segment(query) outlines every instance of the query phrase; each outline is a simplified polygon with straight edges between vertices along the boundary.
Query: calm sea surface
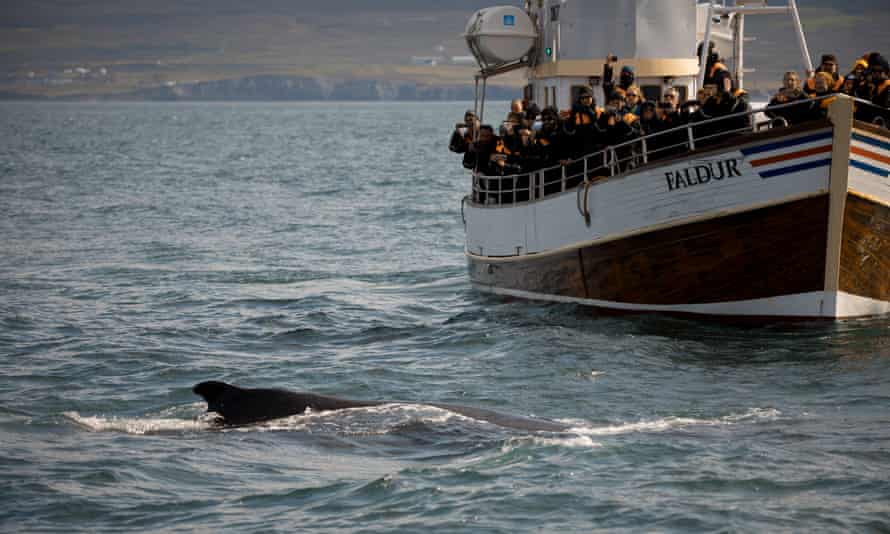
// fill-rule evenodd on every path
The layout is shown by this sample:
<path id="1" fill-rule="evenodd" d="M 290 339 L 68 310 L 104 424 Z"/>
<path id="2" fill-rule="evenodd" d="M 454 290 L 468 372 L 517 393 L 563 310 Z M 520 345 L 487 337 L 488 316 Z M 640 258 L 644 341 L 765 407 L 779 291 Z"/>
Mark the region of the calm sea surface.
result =
<path id="1" fill-rule="evenodd" d="M 495 299 L 473 292 L 466 278 L 459 204 L 469 185 L 458 158 L 445 149 L 451 128 L 468 104 L 66 104 L 4 103 L 0 105 L 0 531 L 180 531 L 459 532 L 720 531 L 821 532 L 890 530 L 890 318 L 820 324 L 733 326 L 647 315 L 611 318 L 577 307 Z M 212 429 L 191 386 L 209 378 L 255 387 L 275 386 L 362 399 L 454 403 L 569 422 L 574 430 L 564 433 L 533 433 L 503 428 L 430 407 L 403 405 L 301 416 L 226 432 Z"/>

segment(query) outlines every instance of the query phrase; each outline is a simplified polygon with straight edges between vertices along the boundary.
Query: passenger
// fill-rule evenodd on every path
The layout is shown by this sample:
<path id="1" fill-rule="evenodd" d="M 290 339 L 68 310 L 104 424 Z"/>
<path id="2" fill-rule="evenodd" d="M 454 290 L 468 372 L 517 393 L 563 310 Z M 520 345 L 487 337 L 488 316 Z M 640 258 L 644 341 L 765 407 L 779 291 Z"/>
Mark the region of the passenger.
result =
<path id="1" fill-rule="evenodd" d="M 569 144 L 565 131 L 560 123 L 559 112 L 555 107 L 551 106 L 544 109 L 541 114 L 542 124 L 541 129 L 534 137 L 534 143 L 537 148 L 536 152 L 540 160 L 540 167 L 549 167 L 566 164 L 569 158 L 567 149 Z"/>
<path id="2" fill-rule="evenodd" d="M 664 138 L 661 136 L 655 135 L 666 129 L 664 124 L 660 119 L 657 110 L 657 105 L 651 101 L 645 101 L 640 106 L 639 124 L 641 136 L 654 136 L 647 139 L 645 147 L 649 161 L 663 156 L 662 150 Z"/>
<path id="3" fill-rule="evenodd" d="M 688 138 L 685 129 L 661 134 L 659 144 L 659 153 L 660 157 L 665 157 L 683 152 L 688 149 Z M 675 129 L 685 124 L 679 112 L 670 102 L 662 101 L 657 105 L 656 112 L 663 131 Z"/>
<path id="4" fill-rule="evenodd" d="M 855 96 L 857 85 L 858 87 L 858 80 L 857 76 L 851 73 L 844 78 L 844 82 L 841 88 L 840 92 L 846 95 L 851 96 Z"/>
<path id="5" fill-rule="evenodd" d="M 562 171 L 561 167 L 567 165 L 570 158 L 570 141 L 569 136 L 561 123 L 559 111 L 555 107 L 551 106 L 544 109 L 541 114 L 542 122 L 541 130 L 535 135 L 534 140 L 535 149 L 534 154 L 538 159 L 537 163 L 538 168 L 548 169 L 543 172 L 543 180 L 544 194 L 548 195 L 558 192 L 562 189 L 561 177 Z"/>
<path id="6" fill-rule="evenodd" d="M 827 74 L 831 80 L 828 85 L 828 94 L 840 91 L 845 81 L 837 74 L 837 58 L 832 54 L 825 54 L 812 76 L 807 81 L 804 85 L 804 91 L 811 97 L 816 94 L 816 78 L 821 73 Z"/>
<path id="7" fill-rule="evenodd" d="M 632 140 L 640 136 L 640 124 L 638 116 L 625 111 L 627 104 L 625 94 L 621 89 L 615 89 L 609 98 L 606 109 L 601 118 L 598 130 L 602 132 L 603 138 L 602 146 L 616 146 Z M 631 145 L 616 148 L 615 154 L 618 160 L 620 170 L 624 171 L 634 166 L 633 156 L 635 148 Z"/>
<path id="8" fill-rule="evenodd" d="M 620 89 L 626 93 L 632 87 L 636 87 L 635 82 L 635 72 L 633 67 L 629 65 L 623 66 L 620 72 L 617 86 L 614 81 L 614 71 L 613 66 L 618 60 L 617 56 L 611 54 L 604 65 L 602 84 L 603 90 L 605 95 L 609 95 L 613 93 L 615 89 Z"/>
<path id="9" fill-rule="evenodd" d="M 592 89 L 585 86 L 579 91 L 576 103 L 573 106 L 569 117 L 565 125 L 567 132 L 572 135 L 572 147 L 570 151 L 573 159 L 595 151 L 598 144 L 598 137 L 594 127 L 602 112 L 596 105 Z"/>
<path id="10" fill-rule="evenodd" d="M 708 51 L 705 76 L 704 85 L 714 85 L 723 91 L 730 92 L 733 84 L 731 74 L 726 66 L 720 58 L 714 43 L 710 42 Z M 701 43 L 698 48 L 698 55 L 701 63 L 703 44 L 705 43 Z"/>
<path id="11" fill-rule="evenodd" d="M 679 103 L 679 91 L 673 87 L 669 87 L 664 93 L 662 97 L 662 103 L 668 104 L 667 105 L 666 109 L 673 113 L 678 111 Z"/>
<path id="12" fill-rule="evenodd" d="M 473 171 L 478 184 L 478 190 L 475 196 L 475 201 L 484 204 L 492 201 L 497 198 L 495 194 L 500 189 L 498 180 L 490 180 L 485 177 L 497 175 L 498 171 L 493 163 L 496 152 L 501 144 L 499 139 L 494 134 L 493 128 L 489 125 L 480 125 L 479 130 L 479 138 L 470 145 L 463 158 L 463 166 Z"/>
<path id="13" fill-rule="evenodd" d="M 505 122 L 501 125 L 499 133 L 504 145 L 509 152 L 519 152 L 522 142 L 519 131 L 524 128 L 523 121 L 523 114 L 518 112 L 510 112 Z"/>
<path id="14" fill-rule="evenodd" d="M 524 124 L 529 128 L 533 128 L 533 125 L 539 120 L 539 116 L 541 112 L 539 107 L 535 103 L 531 103 L 526 109 L 524 116 Z"/>
<path id="15" fill-rule="evenodd" d="M 854 70 L 859 72 L 854 96 L 861 99 L 870 100 L 874 87 L 871 81 L 871 74 L 872 70 L 870 61 L 877 60 L 881 54 L 873 53 L 869 53 L 860 58 L 854 66 Z"/>
<path id="16" fill-rule="evenodd" d="M 521 173 L 528 172 L 528 166 L 532 153 L 531 131 L 522 125 L 519 113 L 511 112 L 508 120 L 505 124 L 501 147 L 496 147 L 494 159 L 498 174 L 509 177 L 500 179 L 500 203 L 505 204 L 528 199 L 528 175 Z M 524 194 L 520 194 L 520 190 L 524 190 Z"/>
<path id="17" fill-rule="evenodd" d="M 663 126 L 657 114 L 657 107 L 655 103 L 651 101 L 646 101 L 639 106 L 640 110 L 639 118 L 640 126 L 640 132 L 643 136 L 654 134 L 662 130 Z"/>
<path id="18" fill-rule="evenodd" d="M 470 144 L 464 155 L 463 162 L 463 167 L 475 171 L 473 172 L 478 174 L 491 174 L 492 169 L 491 164 L 491 157 L 495 152 L 496 144 L 500 141 L 494 133 L 493 128 L 489 125 L 481 125 L 479 128 L 479 138 Z"/>
<path id="19" fill-rule="evenodd" d="M 819 99 L 813 105 L 810 114 L 810 119 L 818 119 L 827 117 L 828 107 L 837 98 L 829 96 L 834 93 L 833 86 L 834 81 L 829 72 L 817 72 L 813 79 L 813 84 L 814 92 L 809 95 L 813 99 Z"/>
<path id="20" fill-rule="evenodd" d="M 626 103 L 625 112 L 633 113 L 635 115 L 640 116 L 642 102 L 643 102 L 641 90 L 636 85 L 632 85 L 627 89 L 625 90 L 626 94 Z"/>
<path id="21" fill-rule="evenodd" d="M 712 98 L 717 95 L 717 86 L 709 83 L 697 91 L 695 106 L 695 111 L 689 116 L 690 122 L 697 122 L 713 118 L 712 114 L 705 113 L 705 107 Z M 688 106 L 691 108 L 694 106 Z"/>
<path id="22" fill-rule="evenodd" d="M 744 130 L 750 130 L 752 126 L 752 116 L 747 112 L 751 112 L 750 99 L 748 94 L 744 89 L 738 88 L 731 93 L 731 104 L 729 114 L 738 115 L 731 120 L 731 124 L 728 124 L 729 129 L 738 133 L 745 133 Z"/>
<path id="23" fill-rule="evenodd" d="M 806 92 L 811 95 L 816 92 L 815 88 L 816 78 L 816 74 L 821 73 L 826 73 L 831 77 L 831 81 L 829 85 L 829 93 L 836 92 L 840 90 L 844 80 L 838 75 L 838 62 L 835 55 L 831 54 L 826 54 L 821 57 L 820 64 L 813 75 L 807 80 L 806 87 Z"/>
<path id="24" fill-rule="evenodd" d="M 683 124 L 693 122 L 697 120 L 702 120 L 698 116 L 699 111 L 709 96 L 708 89 L 702 88 L 697 91 L 696 99 L 688 100 L 679 105 L 678 112 L 680 119 Z"/>
<path id="25" fill-rule="evenodd" d="M 868 61 L 864 58 L 859 58 L 855 63 L 848 76 L 852 75 L 857 81 L 864 79 L 865 74 L 869 67 Z"/>
<path id="26" fill-rule="evenodd" d="M 719 90 L 715 85 L 705 85 L 707 99 L 693 117 L 693 122 L 709 121 L 731 114 L 737 102 L 730 92 Z M 694 130 L 697 147 L 716 143 L 728 137 L 727 130 L 733 130 L 731 126 L 721 121 L 714 121 L 698 126 Z"/>
<path id="27" fill-rule="evenodd" d="M 449 143 L 449 150 L 456 153 L 464 153 L 468 150 L 469 146 L 474 140 L 479 126 L 479 122 L 475 114 L 472 110 L 468 110 L 464 116 L 464 123 L 457 123 Z"/>
<path id="28" fill-rule="evenodd" d="M 871 108 L 875 117 L 866 117 L 871 122 L 876 122 L 880 118 L 879 124 L 886 128 L 890 125 L 890 65 L 886 59 L 882 56 L 878 55 L 870 65 L 871 77 L 871 81 L 874 87 L 871 97 L 871 102 L 879 109 Z M 860 106 L 864 108 L 868 106 Z"/>
<path id="29" fill-rule="evenodd" d="M 622 67 L 621 72 L 619 76 L 619 87 L 626 92 L 630 90 L 631 87 L 636 87 L 635 82 L 635 76 L 634 67 L 627 65 Z"/>
<path id="30" fill-rule="evenodd" d="M 890 66 L 885 58 L 879 56 L 875 61 L 871 68 L 872 76 L 872 80 L 875 86 L 874 92 L 872 96 L 872 101 L 875 105 L 886 108 L 890 108 L 890 101 L 887 100 L 890 98 Z"/>
<path id="31" fill-rule="evenodd" d="M 513 200 L 517 202 L 529 201 L 530 193 L 531 176 L 527 174 L 537 169 L 539 161 L 535 144 L 532 130 L 524 126 L 519 131 L 520 140 L 519 153 L 513 156 L 515 164 L 518 166 L 520 174 L 515 179 L 515 194 Z"/>
<path id="32" fill-rule="evenodd" d="M 515 117 L 520 117 L 520 119 L 524 118 L 524 101 L 520 99 L 512 99 L 510 105 L 510 110 L 507 115 L 504 121 L 511 121 Z"/>
<path id="33" fill-rule="evenodd" d="M 781 118 L 789 125 L 794 125 L 799 124 L 807 120 L 811 114 L 812 103 L 808 97 L 801 88 L 801 81 L 799 75 L 793 71 L 787 71 L 783 78 L 783 88 L 771 99 L 765 112 L 768 117 L 773 118 Z M 775 110 L 770 110 L 771 107 L 794 103 L 795 102 L 801 102 L 799 104 Z"/>

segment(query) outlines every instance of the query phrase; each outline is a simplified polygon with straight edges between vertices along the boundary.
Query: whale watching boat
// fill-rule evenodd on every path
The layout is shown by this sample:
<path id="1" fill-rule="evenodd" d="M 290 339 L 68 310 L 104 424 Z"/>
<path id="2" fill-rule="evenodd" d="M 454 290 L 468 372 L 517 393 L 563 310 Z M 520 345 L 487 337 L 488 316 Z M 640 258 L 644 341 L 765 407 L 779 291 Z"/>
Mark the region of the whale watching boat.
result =
<path id="1" fill-rule="evenodd" d="M 689 124 L 608 147 L 554 167 L 508 176 L 473 174 L 472 191 L 461 201 L 469 276 L 474 289 L 504 296 L 587 305 L 612 310 L 740 317 L 836 319 L 890 314 L 890 132 L 883 125 L 856 121 L 854 110 L 871 103 L 837 93 L 823 103 L 825 118 L 794 124 L 767 118 L 761 108 Z M 705 61 L 698 60 L 700 43 L 716 42 L 736 87 L 744 87 L 745 18 L 783 14 L 791 18 L 804 69 L 814 71 L 795 0 L 776 6 L 763 1 L 701 2 L 694 0 L 526 0 L 523 5 L 481 9 L 469 21 L 464 38 L 480 66 L 476 78 L 476 114 L 484 124 L 485 92 L 489 78 L 520 69 L 527 80 L 523 97 L 540 108 L 570 109 L 580 88 L 591 88 L 598 103 L 606 102 L 600 73 L 611 53 L 619 57 L 615 67 L 631 66 L 645 99 L 657 101 L 668 88 L 677 88 L 681 99 L 694 98 L 707 75 Z"/>

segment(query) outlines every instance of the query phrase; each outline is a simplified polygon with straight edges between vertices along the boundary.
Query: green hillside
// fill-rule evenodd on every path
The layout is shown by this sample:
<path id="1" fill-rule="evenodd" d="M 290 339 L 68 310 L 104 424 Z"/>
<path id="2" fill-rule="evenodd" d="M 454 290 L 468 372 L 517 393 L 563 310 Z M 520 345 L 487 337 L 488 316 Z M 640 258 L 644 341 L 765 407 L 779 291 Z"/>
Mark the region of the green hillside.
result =
<path id="1" fill-rule="evenodd" d="M 260 0 L 252 3 L 230 0 L 201 0 L 159 1 L 37 0 L 5 6 L 0 26 L 0 90 L 55 96 L 84 93 L 113 93 L 173 83 L 229 79 L 265 74 L 353 79 L 394 79 L 434 84 L 466 84 L 473 72 L 469 66 L 417 65 L 412 56 L 451 56 L 468 54 L 460 35 L 471 12 L 491 3 L 477 0 L 329 0 L 312 4 L 297 0 Z M 867 49 L 890 50 L 886 28 L 890 27 L 890 17 L 884 1 L 853 0 L 840 4 L 824 0 L 800 0 L 800 4 L 813 55 L 829 51 L 837 53 L 845 65 Z M 788 24 L 774 19 L 749 22 L 749 32 L 759 38 L 748 46 L 748 64 L 759 70 L 748 78 L 753 85 L 773 86 L 783 70 L 799 67 L 796 44 Z"/>

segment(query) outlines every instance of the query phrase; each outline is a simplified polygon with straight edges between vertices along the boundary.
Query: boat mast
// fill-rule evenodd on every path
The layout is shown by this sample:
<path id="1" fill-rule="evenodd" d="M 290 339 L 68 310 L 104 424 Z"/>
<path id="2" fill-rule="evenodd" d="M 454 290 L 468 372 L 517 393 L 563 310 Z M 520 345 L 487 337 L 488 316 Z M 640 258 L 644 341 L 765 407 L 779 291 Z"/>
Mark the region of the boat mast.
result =
<path id="1" fill-rule="evenodd" d="M 736 0 L 735 5 L 730 6 L 720 5 L 712 1 L 708 3 L 707 18 L 702 48 L 702 55 L 699 59 L 700 63 L 700 69 L 697 81 L 697 88 L 703 87 L 705 78 L 707 74 L 707 56 L 708 44 L 711 40 L 712 26 L 715 17 L 727 17 L 733 19 L 733 54 L 735 74 L 735 80 L 739 88 L 743 86 L 744 74 L 744 16 L 749 15 L 790 14 L 792 19 L 801 54 L 804 67 L 808 75 L 813 72 L 813 66 L 802 27 L 796 0 L 788 0 L 788 6 L 767 6 L 767 0 L 755 0 L 760 6 L 748 5 L 747 0 Z"/>

